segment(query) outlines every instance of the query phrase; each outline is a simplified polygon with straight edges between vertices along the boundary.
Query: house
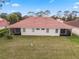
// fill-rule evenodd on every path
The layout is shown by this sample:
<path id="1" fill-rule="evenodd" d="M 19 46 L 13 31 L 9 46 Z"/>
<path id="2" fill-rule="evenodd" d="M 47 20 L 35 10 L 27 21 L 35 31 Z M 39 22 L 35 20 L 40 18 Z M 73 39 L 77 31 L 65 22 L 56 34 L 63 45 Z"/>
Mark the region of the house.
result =
<path id="1" fill-rule="evenodd" d="M 9 25 L 8 21 L 4 20 L 6 19 L 0 18 L 0 29 L 4 29 L 5 28 Z"/>
<path id="2" fill-rule="evenodd" d="M 30 17 L 28 18 L 23 20 L 12 25 L 8 26 L 8 28 L 13 29 L 15 30 L 11 30 L 11 32 L 18 35 L 18 34 L 21 35 L 33 35 L 40 36 L 38 35 L 43 36 L 70 36 L 72 32 L 72 27 L 63 23 L 53 19 L 54 18 L 46 17 Z"/>
<path id="3" fill-rule="evenodd" d="M 75 20 L 75 21 L 64 22 L 67 24 L 71 26 L 73 26 L 72 33 L 77 34 L 75 35 L 79 35 L 79 20 Z"/>

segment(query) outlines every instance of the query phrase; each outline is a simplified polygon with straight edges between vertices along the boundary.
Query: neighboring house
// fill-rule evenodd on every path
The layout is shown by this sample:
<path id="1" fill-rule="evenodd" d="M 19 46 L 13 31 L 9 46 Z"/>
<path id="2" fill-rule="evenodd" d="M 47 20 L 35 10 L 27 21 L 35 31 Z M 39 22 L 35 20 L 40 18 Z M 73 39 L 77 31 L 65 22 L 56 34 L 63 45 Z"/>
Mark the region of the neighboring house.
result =
<path id="1" fill-rule="evenodd" d="M 5 28 L 9 25 L 8 21 L 7 21 L 4 19 L 0 18 L 0 30 Z"/>
<path id="2" fill-rule="evenodd" d="M 73 26 L 72 33 L 73 33 L 77 35 L 79 35 L 79 20 L 74 20 L 76 21 L 70 21 L 65 23 L 72 26 Z"/>
<path id="3" fill-rule="evenodd" d="M 25 35 L 33 35 L 40 36 L 38 35 L 43 36 L 70 36 L 72 31 L 72 27 L 63 23 L 60 22 L 51 18 L 47 17 L 30 17 L 28 18 L 23 20 L 12 25 L 8 26 L 8 28 L 13 29 L 15 29 L 10 31 L 14 33 L 14 34 Z"/>

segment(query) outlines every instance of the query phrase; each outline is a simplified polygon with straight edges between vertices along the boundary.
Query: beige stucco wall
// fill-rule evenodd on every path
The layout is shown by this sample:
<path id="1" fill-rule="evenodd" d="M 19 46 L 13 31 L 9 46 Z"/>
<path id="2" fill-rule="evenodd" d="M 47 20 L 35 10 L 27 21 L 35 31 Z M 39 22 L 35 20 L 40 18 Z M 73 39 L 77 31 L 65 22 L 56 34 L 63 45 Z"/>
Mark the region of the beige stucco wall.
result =
<path id="1" fill-rule="evenodd" d="M 42 29 L 38 30 L 35 30 L 33 33 L 32 30 L 33 29 L 29 28 L 25 30 L 25 31 L 24 33 L 22 28 L 21 31 L 21 35 L 31 35 L 40 36 L 38 35 L 43 36 L 60 36 L 60 29 L 59 29 L 57 34 L 55 31 L 57 29 L 49 29 L 49 33 L 46 32 L 46 30 L 40 30 Z"/>
<path id="2" fill-rule="evenodd" d="M 0 27 L 0 30 L 6 28 L 4 27 Z"/>
<path id="3" fill-rule="evenodd" d="M 72 29 L 72 33 L 78 35 L 79 35 L 79 28 L 75 27 Z"/>

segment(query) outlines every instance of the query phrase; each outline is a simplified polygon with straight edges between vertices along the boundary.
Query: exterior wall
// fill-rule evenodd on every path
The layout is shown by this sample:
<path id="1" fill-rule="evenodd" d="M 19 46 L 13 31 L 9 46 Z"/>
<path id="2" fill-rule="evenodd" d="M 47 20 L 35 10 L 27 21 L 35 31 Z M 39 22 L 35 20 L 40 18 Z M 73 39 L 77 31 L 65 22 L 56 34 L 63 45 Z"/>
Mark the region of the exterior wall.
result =
<path id="1" fill-rule="evenodd" d="M 79 35 L 79 28 L 74 27 L 72 30 L 73 35 L 74 34 Z"/>
<path id="2" fill-rule="evenodd" d="M 56 29 L 49 29 L 49 32 L 47 34 L 46 29 L 44 30 L 39 29 L 41 30 L 36 30 L 35 28 L 34 33 L 32 29 L 29 28 L 25 30 L 25 31 L 24 33 L 22 28 L 21 31 L 21 35 L 33 35 L 40 36 L 38 35 L 43 36 L 60 36 L 60 30 L 59 28 L 58 33 L 56 33 Z"/>
<path id="3" fill-rule="evenodd" d="M 0 30 L 6 28 L 4 27 L 0 27 Z"/>

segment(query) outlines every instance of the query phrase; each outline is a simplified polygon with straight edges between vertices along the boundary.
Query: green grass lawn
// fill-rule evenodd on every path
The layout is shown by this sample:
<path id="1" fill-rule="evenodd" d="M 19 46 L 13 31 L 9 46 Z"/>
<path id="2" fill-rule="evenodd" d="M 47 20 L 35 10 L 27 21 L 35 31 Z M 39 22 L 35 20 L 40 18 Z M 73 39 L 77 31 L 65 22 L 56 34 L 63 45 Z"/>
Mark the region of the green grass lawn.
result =
<path id="1" fill-rule="evenodd" d="M 6 38 L 0 38 L 0 59 L 79 59 L 79 37 L 74 35 L 70 37 L 37 37 L 33 36 L 35 37 L 31 36 L 13 36 L 15 37 L 11 40 L 7 40 Z"/>

